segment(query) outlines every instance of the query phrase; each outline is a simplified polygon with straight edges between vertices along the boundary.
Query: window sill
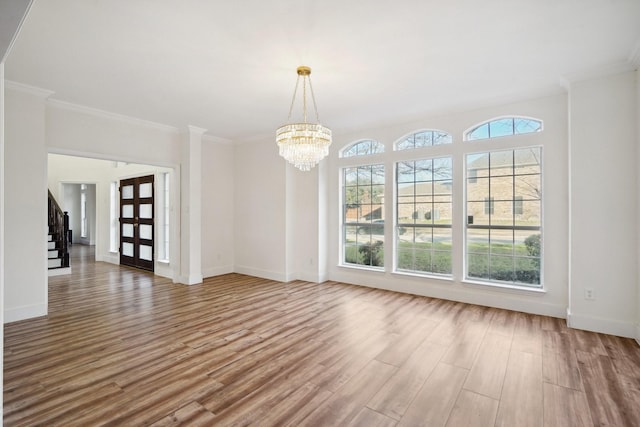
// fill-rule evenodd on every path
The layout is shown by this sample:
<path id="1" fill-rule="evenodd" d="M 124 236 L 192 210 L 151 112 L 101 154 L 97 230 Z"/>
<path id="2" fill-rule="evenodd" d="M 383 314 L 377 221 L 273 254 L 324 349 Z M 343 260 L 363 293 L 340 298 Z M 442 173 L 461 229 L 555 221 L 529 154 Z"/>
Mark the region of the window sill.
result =
<path id="1" fill-rule="evenodd" d="M 392 274 L 400 276 L 404 276 L 420 278 L 424 278 L 440 280 L 448 282 L 453 282 L 454 280 L 453 276 L 446 275 L 442 275 L 423 273 L 412 272 L 398 271 L 393 271 Z"/>
<path id="2" fill-rule="evenodd" d="M 157 260 L 158 263 L 165 264 L 167 265 L 170 264 L 170 260 Z"/>
<path id="3" fill-rule="evenodd" d="M 383 267 L 382 268 L 378 267 L 367 267 L 358 265 L 344 264 L 338 264 L 338 267 L 342 268 L 358 270 L 363 271 L 373 272 L 380 273 L 385 273 L 385 271 Z"/>
<path id="4" fill-rule="evenodd" d="M 466 279 L 461 281 L 462 285 L 481 286 L 503 290 L 510 291 L 514 291 L 526 293 L 539 294 L 545 294 L 548 292 L 542 287 L 538 288 L 522 286 L 489 282 L 470 280 L 471 279 Z"/>

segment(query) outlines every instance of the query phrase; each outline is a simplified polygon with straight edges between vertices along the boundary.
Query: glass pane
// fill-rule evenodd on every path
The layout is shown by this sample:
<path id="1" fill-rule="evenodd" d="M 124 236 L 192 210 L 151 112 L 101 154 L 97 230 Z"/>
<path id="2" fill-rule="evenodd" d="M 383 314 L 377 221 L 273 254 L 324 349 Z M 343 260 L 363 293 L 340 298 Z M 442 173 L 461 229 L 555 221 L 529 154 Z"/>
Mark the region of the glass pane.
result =
<path id="1" fill-rule="evenodd" d="M 541 199 L 541 175 L 537 174 L 535 175 L 521 175 L 515 177 L 515 197 L 521 197 L 522 199 L 537 200 Z"/>
<path id="2" fill-rule="evenodd" d="M 431 181 L 433 178 L 433 160 L 420 160 L 415 162 L 414 161 L 415 169 L 415 181 L 420 182 Z"/>
<path id="3" fill-rule="evenodd" d="M 140 213 L 139 218 L 149 219 L 153 218 L 152 206 L 154 206 L 151 204 L 140 204 L 139 207 Z"/>
<path id="4" fill-rule="evenodd" d="M 374 184 L 380 184 L 384 185 L 385 181 L 384 166 L 382 165 L 375 165 L 371 167 L 371 171 L 372 175 L 371 178 L 371 182 Z"/>
<path id="5" fill-rule="evenodd" d="M 139 197 L 142 198 L 149 198 L 153 196 L 153 192 L 152 183 L 144 183 L 139 185 Z"/>
<path id="6" fill-rule="evenodd" d="M 541 172 L 541 148 L 537 147 L 535 148 L 531 148 L 516 150 L 514 152 L 514 158 L 515 174 L 521 175 L 524 174 L 536 174 Z"/>
<path id="7" fill-rule="evenodd" d="M 478 153 L 476 154 L 471 154 L 467 155 L 467 170 L 475 170 L 475 177 L 483 177 L 488 176 L 489 162 L 489 153 Z"/>
<path id="8" fill-rule="evenodd" d="M 122 244 L 123 256 L 133 257 L 134 255 L 134 246 L 132 243 L 124 242 Z"/>
<path id="9" fill-rule="evenodd" d="M 491 196 L 495 201 L 502 200 L 513 200 L 513 176 L 502 176 L 500 177 L 494 177 L 490 178 L 490 188 Z"/>
<path id="10" fill-rule="evenodd" d="M 485 212 L 485 202 L 467 202 L 467 219 L 469 225 L 489 225 L 489 211 Z"/>
<path id="11" fill-rule="evenodd" d="M 432 260 L 432 272 L 440 274 L 451 274 L 452 270 L 451 251 L 434 251 L 431 256 Z"/>
<path id="12" fill-rule="evenodd" d="M 415 228 L 415 246 L 424 249 L 431 248 L 433 239 L 433 233 L 432 228 Z"/>
<path id="13" fill-rule="evenodd" d="M 441 181 L 452 181 L 452 158 L 438 158 L 433 160 L 433 179 Z"/>
<path id="14" fill-rule="evenodd" d="M 344 171 L 344 185 L 356 185 L 357 183 L 357 168 L 345 168 Z"/>
<path id="15" fill-rule="evenodd" d="M 344 260 L 346 263 L 357 264 L 359 263 L 359 254 L 356 245 L 345 245 L 344 250 Z"/>
<path id="16" fill-rule="evenodd" d="M 514 280 L 514 274 L 513 257 L 509 256 L 496 256 L 490 255 L 490 278 L 493 280 L 504 281 L 508 281 L 510 282 Z"/>
<path id="17" fill-rule="evenodd" d="M 152 246 L 144 245 L 139 245 L 139 258 L 143 260 L 151 261 L 153 260 L 152 253 Z"/>
<path id="18" fill-rule="evenodd" d="M 491 254 L 512 255 L 513 253 L 513 230 L 502 230 L 492 229 L 490 232 L 490 250 Z"/>
<path id="19" fill-rule="evenodd" d="M 405 248 L 413 246 L 414 238 L 414 227 L 399 226 L 398 229 L 398 234 L 397 238 L 399 246 Z"/>
<path id="20" fill-rule="evenodd" d="M 122 186 L 122 199 L 133 199 L 134 197 L 134 186 L 132 185 Z"/>
<path id="21" fill-rule="evenodd" d="M 433 228 L 433 243 L 434 249 L 442 251 L 451 251 L 452 245 L 452 238 L 451 229 L 447 228 Z"/>
<path id="22" fill-rule="evenodd" d="M 430 131 L 426 131 L 414 134 L 415 146 L 415 148 L 427 147 L 433 145 L 432 143 L 432 139 L 433 133 Z"/>
<path id="23" fill-rule="evenodd" d="M 398 162 L 397 165 L 397 182 L 399 183 L 414 182 L 414 167 L 413 162 Z"/>
<path id="24" fill-rule="evenodd" d="M 356 155 L 357 153 L 357 149 L 358 149 L 357 145 L 352 145 L 352 146 L 343 151 L 342 157 L 346 158 L 347 157 L 351 157 Z"/>
<path id="25" fill-rule="evenodd" d="M 494 152 L 490 153 L 490 172 L 491 176 L 496 176 L 513 175 L 513 151 L 501 151 L 499 152 Z"/>
<path id="26" fill-rule="evenodd" d="M 513 201 L 493 201 L 494 208 L 494 212 L 491 216 L 491 226 L 500 225 L 505 225 L 512 226 L 514 221 L 513 208 Z"/>
<path id="27" fill-rule="evenodd" d="M 475 278 L 489 278 L 489 258 L 488 254 L 467 254 L 467 273 L 468 277 Z"/>
<path id="28" fill-rule="evenodd" d="M 412 248 L 399 248 L 397 254 L 397 268 L 400 270 L 414 270 L 414 252 Z"/>
<path id="29" fill-rule="evenodd" d="M 467 201 L 483 201 L 489 197 L 489 178 L 477 178 L 474 183 L 468 183 L 467 188 Z"/>
<path id="30" fill-rule="evenodd" d="M 414 218 L 416 224 L 421 224 L 432 223 L 432 216 L 431 214 L 432 204 L 426 204 L 418 203 L 415 205 Z"/>
<path id="31" fill-rule="evenodd" d="M 540 283 L 540 258 L 524 258 L 517 257 L 515 260 L 515 282 L 539 285 Z"/>
<path id="32" fill-rule="evenodd" d="M 450 202 L 448 203 L 435 203 L 433 204 L 431 216 L 432 216 L 434 224 L 452 224 L 452 206 Z"/>
<path id="33" fill-rule="evenodd" d="M 506 119 L 501 119 L 493 121 L 489 123 L 489 133 L 491 138 L 503 136 L 513 135 L 514 132 L 513 127 L 513 118 L 504 118 Z"/>
<path id="34" fill-rule="evenodd" d="M 123 218 L 133 218 L 134 216 L 134 212 L 133 205 L 123 205 L 122 208 L 122 214 Z"/>
<path id="35" fill-rule="evenodd" d="M 413 139 L 412 138 L 408 138 L 398 142 L 396 145 L 396 149 L 399 150 L 413 149 L 414 147 Z"/>
<path id="36" fill-rule="evenodd" d="M 525 200 L 522 203 L 523 214 L 515 216 L 515 225 L 520 226 L 533 226 L 537 227 L 541 226 L 540 209 L 540 201 L 529 201 Z"/>
<path id="37" fill-rule="evenodd" d="M 133 224 L 123 224 L 122 233 L 123 237 L 128 237 L 133 238 L 134 236 L 134 228 Z"/>
<path id="38" fill-rule="evenodd" d="M 414 264 L 413 269 L 414 271 L 431 272 L 432 268 L 431 251 L 418 248 L 414 252 Z"/>
<path id="39" fill-rule="evenodd" d="M 489 254 L 489 230 L 481 229 L 467 229 L 467 252 L 472 253 L 476 253 Z"/>
<path id="40" fill-rule="evenodd" d="M 359 259 L 360 263 L 364 265 L 375 266 L 384 266 L 384 246 L 382 241 L 378 241 L 370 244 L 358 245 Z"/>
<path id="41" fill-rule="evenodd" d="M 452 137 L 450 134 L 438 132 L 434 132 L 433 137 L 433 145 L 451 144 L 452 142 Z"/>
<path id="42" fill-rule="evenodd" d="M 514 118 L 514 134 L 521 134 L 526 133 L 539 132 L 542 128 L 542 124 L 540 121 L 528 119 L 518 118 Z"/>
<path id="43" fill-rule="evenodd" d="M 357 226 L 345 226 L 344 228 L 345 236 L 344 234 L 344 239 L 345 243 L 354 243 L 356 240 L 356 236 L 358 228 Z"/>
<path id="44" fill-rule="evenodd" d="M 467 140 L 472 140 L 485 139 L 489 137 L 489 125 L 490 124 L 486 123 L 474 129 L 467 134 Z"/>
<path id="45" fill-rule="evenodd" d="M 140 238 L 142 239 L 151 240 L 153 239 L 153 229 L 152 225 L 145 224 L 141 224 L 139 227 Z"/>

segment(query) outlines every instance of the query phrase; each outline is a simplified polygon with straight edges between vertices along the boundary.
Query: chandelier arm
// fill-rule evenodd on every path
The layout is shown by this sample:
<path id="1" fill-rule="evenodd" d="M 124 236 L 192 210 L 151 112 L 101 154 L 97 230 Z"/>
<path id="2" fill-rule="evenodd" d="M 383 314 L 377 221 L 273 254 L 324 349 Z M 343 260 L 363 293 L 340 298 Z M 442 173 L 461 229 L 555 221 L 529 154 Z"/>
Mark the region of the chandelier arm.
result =
<path id="1" fill-rule="evenodd" d="M 309 85 L 315 113 L 316 117 L 316 122 L 319 123 L 320 123 L 318 110 L 313 90 L 310 75 L 309 77 Z"/>
<path id="2" fill-rule="evenodd" d="M 299 83 L 300 77 L 300 75 L 298 75 L 293 95 L 287 120 L 287 122 L 290 122 L 292 113 L 294 106 L 295 101 Z"/>

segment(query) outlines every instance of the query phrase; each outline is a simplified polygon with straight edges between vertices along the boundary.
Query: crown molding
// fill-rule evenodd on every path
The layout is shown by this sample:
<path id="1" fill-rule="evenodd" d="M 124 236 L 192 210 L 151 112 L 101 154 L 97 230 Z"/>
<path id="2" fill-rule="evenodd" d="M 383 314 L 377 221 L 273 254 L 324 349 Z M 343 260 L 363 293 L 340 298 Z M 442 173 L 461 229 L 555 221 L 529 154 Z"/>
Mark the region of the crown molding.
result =
<path id="1" fill-rule="evenodd" d="M 229 139 L 224 138 L 211 135 L 203 135 L 202 140 L 205 142 L 212 143 L 230 145 L 228 144 L 233 144 L 233 141 Z"/>
<path id="2" fill-rule="evenodd" d="M 617 62 L 603 65 L 586 70 L 566 74 L 561 77 L 561 85 L 566 88 L 569 88 L 572 84 L 607 76 L 611 76 L 635 70 L 631 60 L 626 60 Z"/>
<path id="3" fill-rule="evenodd" d="M 207 129 L 191 125 L 186 126 L 188 127 L 189 133 L 198 134 L 203 135 L 207 130 Z"/>
<path id="4" fill-rule="evenodd" d="M 159 123 L 133 117 L 98 109 L 55 99 L 50 99 L 46 101 L 50 107 L 90 115 L 96 117 L 123 122 L 124 123 L 146 127 L 169 133 L 177 134 L 180 131 L 176 127 Z"/>
<path id="5" fill-rule="evenodd" d="M 51 96 L 56 92 L 47 90 L 37 87 L 5 79 L 5 89 L 8 89 L 30 94 L 39 97 L 46 99 Z"/>

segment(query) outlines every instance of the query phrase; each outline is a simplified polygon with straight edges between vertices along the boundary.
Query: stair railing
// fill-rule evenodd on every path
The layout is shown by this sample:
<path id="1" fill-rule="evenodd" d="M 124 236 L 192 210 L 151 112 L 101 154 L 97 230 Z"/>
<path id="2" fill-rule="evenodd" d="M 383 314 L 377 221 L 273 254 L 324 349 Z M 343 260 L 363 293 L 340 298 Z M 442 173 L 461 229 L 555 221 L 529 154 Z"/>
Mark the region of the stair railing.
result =
<path id="1" fill-rule="evenodd" d="M 57 249 L 61 252 L 61 267 L 69 267 L 70 265 L 68 246 L 69 222 L 69 217 L 67 212 L 62 210 L 49 189 L 48 194 L 48 216 L 49 232 L 53 235 L 56 242 Z"/>

